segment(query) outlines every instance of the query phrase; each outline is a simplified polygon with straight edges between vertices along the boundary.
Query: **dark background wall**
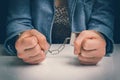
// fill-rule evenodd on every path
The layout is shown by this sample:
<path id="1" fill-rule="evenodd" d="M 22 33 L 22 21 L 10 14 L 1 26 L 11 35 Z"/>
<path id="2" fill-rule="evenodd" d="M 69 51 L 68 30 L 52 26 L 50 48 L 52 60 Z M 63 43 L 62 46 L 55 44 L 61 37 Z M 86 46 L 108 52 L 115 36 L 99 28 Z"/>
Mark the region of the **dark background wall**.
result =
<path id="1" fill-rule="evenodd" d="M 7 11 L 8 1 L 6 0 L 0 0 L 0 43 L 3 43 L 5 39 L 6 33 L 5 35 L 6 32 L 5 31 L 6 19 Z"/>
<path id="2" fill-rule="evenodd" d="M 115 43 L 120 43 L 120 0 L 114 0 L 117 1 L 113 4 L 115 4 L 115 9 L 114 7 L 115 13 L 115 20 L 114 33 L 114 39 Z"/>
<path id="3" fill-rule="evenodd" d="M 6 34 L 5 35 L 6 31 L 5 33 L 6 20 L 7 10 L 8 4 L 8 0 L 0 0 L 0 43 L 4 43 L 5 38 Z M 115 0 L 115 4 L 114 2 L 115 8 L 114 7 L 115 13 L 115 24 L 114 28 L 115 26 L 114 31 L 114 39 L 115 43 L 120 43 L 120 4 L 117 3 L 120 3 L 120 0 Z"/>

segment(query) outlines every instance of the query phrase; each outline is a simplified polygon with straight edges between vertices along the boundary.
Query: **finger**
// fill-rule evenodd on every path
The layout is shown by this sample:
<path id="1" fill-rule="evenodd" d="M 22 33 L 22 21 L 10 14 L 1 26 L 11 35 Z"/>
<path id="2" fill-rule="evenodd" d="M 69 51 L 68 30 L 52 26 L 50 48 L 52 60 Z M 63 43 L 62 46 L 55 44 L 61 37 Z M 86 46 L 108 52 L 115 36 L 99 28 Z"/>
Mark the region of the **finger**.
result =
<path id="1" fill-rule="evenodd" d="M 24 63 L 25 62 L 32 64 L 37 64 L 43 61 L 45 58 L 46 57 L 44 52 L 42 50 L 41 53 L 35 56 L 31 57 L 27 58 L 29 59 L 24 59 Z"/>
<path id="2" fill-rule="evenodd" d="M 36 64 L 37 63 L 39 63 L 45 60 L 46 56 L 44 51 L 41 51 L 40 59 L 37 60 L 37 59 L 32 62 Z"/>
<path id="3" fill-rule="evenodd" d="M 74 54 L 76 55 L 80 54 L 81 51 L 80 51 L 82 47 L 82 43 L 84 39 L 85 38 L 81 35 L 79 35 L 74 42 Z"/>
<path id="4" fill-rule="evenodd" d="M 100 41 L 97 39 L 93 39 L 89 38 L 91 39 L 88 38 L 84 40 L 83 43 L 83 47 L 82 45 L 83 49 L 88 50 L 94 50 L 99 49 L 101 45 L 101 41 Z"/>
<path id="5" fill-rule="evenodd" d="M 104 49 L 101 51 L 100 49 L 96 50 L 86 50 L 82 49 L 81 51 L 81 55 L 84 57 L 90 58 L 93 57 L 103 57 L 105 54 L 105 49 Z"/>
<path id="6" fill-rule="evenodd" d="M 98 57 L 97 54 L 98 56 L 97 50 L 86 50 L 82 49 L 81 52 L 80 56 L 81 55 L 84 57 L 90 58 L 91 57 Z"/>
<path id="7" fill-rule="evenodd" d="M 49 48 L 49 45 L 47 41 L 45 36 L 36 30 L 34 29 L 32 29 L 31 32 L 32 35 L 36 36 L 36 37 L 38 40 L 39 44 L 41 47 L 41 49 L 46 50 L 50 49 Z"/>
<path id="8" fill-rule="evenodd" d="M 15 46 L 18 52 L 20 53 L 24 51 L 25 50 L 33 48 L 37 45 L 37 40 L 35 36 L 31 36 L 33 37 L 28 37 L 20 39 L 16 42 Z"/>
<path id="9" fill-rule="evenodd" d="M 27 58 L 35 56 L 39 54 L 40 52 L 41 54 L 41 49 L 38 43 L 34 48 L 29 49 L 25 50 L 24 51 L 23 53 L 19 53 L 18 57 L 19 55 L 19 57 L 25 59 L 23 58 Z"/>
<path id="10" fill-rule="evenodd" d="M 82 64 L 97 64 L 102 58 L 103 57 L 98 57 L 88 58 L 84 57 L 81 55 L 79 55 L 78 58 Z"/>

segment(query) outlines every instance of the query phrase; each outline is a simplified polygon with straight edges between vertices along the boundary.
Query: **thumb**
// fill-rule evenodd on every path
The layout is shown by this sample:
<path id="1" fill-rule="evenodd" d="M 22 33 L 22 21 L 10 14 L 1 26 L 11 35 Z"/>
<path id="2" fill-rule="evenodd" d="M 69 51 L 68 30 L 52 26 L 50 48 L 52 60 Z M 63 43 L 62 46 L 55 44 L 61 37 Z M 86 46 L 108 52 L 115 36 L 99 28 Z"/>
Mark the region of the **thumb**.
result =
<path id="1" fill-rule="evenodd" d="M 81 51 L 83 42 L 84 40 L 84 36 L 81 36 L 79 33 L 79 35 L 74 42 L 74 53 L 75 55 L 79 55 Z"/>

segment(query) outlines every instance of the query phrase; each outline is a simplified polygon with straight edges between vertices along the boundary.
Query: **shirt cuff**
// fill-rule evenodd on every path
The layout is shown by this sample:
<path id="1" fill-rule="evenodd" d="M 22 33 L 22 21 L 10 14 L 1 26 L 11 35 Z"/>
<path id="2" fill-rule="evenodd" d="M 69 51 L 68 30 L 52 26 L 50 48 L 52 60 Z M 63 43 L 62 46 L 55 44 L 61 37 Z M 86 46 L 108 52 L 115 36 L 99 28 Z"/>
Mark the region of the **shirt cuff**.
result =
<path id="1" fill-rule="evenodd" d="M 101 36 L 102 35 L 106 42 L 106 55 L 104 56 L 110 56 L 110 55 L 113 51 L 113 42 L 109 39 L 103 34 L 101 32 Z"/>
<path id="2" fill-rule="evenodd" d="M 15 56 L 17 55 L 17 51 L 15 47 L 15 43 L 19 36 L 20 35 L 16 35 L 16 36 L 9 40 L 7 44 L 7 47 L 10 53 L 13 53 L 10 55 Z"/>

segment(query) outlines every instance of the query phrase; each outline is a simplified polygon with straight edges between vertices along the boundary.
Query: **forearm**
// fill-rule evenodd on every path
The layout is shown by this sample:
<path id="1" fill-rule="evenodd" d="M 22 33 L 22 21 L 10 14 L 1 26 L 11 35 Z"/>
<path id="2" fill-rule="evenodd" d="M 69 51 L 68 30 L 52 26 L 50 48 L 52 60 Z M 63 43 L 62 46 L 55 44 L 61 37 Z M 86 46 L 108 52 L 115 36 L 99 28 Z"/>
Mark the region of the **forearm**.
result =
<path id="1" fill-rule="evenodd" d="M 111 53 L 112 52 L 113 44 L 113 33 L 114 19 L 112 5 L 111 6 L 112 2 L 111 1 L 113 0 L 96 0 L 96 3 L 95 3 L 93 11 L 88 25 L 88 30 L 94 30 L 99 32 L 103 35 L 105 39 L 107 44 L 106 49 L 106 53 Z"/>
<path id="2" fill-rule="evenodd" d="M 5 45 L 5 49 L 9 52 L 7 53 L 10 53 L 10 55 L 16 54 L 13 52 L 16 52 L 12 49 L 14 48 L 9 46 L 11 45 L 14 46 L 13 44 L 15 41 L 16 36 L 20 33 L 24 31 L 29 30 L 34 28 L 31 23 L 31 19 L 30 8 L 30 0 L 11 0 L 9 3 L 8 15 L 7 26 L 6 25 L 7 38 L 4 45 Z"/>

